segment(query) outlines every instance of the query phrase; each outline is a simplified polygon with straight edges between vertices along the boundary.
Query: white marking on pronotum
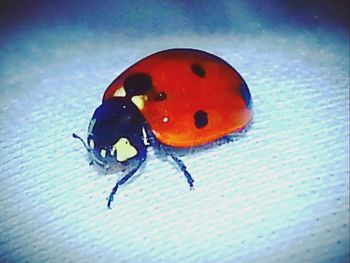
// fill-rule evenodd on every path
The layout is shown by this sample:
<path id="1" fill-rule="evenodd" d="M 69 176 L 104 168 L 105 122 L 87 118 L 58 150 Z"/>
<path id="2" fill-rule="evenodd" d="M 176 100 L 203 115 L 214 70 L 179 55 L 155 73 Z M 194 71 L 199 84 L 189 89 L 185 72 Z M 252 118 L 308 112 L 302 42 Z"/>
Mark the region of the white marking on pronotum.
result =
<path id="1" fill-rule="evenodd" d="M 126 97 L 126 92 L 123 86 L 121 87 L 114 92 L 113 96 L 116 97 Z"/>
<path id="2" fill-rule="evenodd" d="M 149 141 L 148 140 L 147 134 L 145 128 L 142 128 L 142 136 L 144 145 L 150 145 Z"/>
<path id="3" fill-rule="evenodd" d="M 92 133 L 92 131 L 95 125 L 96 121 L 96 119 L 91 119 L 90 124 L 89 122 L 88 133 L 90 136 Z"/>
<path id="4" fill-rule="evenodd" d="M 91 139 L 89 141 L 89 145 L 90 149 L 94 149 L 95 145 L 94 141 Z"/>
<path id="5" fill-rule="evenodd" d="M 167 123 L 169 121 L 168 117 L 164 117 L 162 121 L 165 123 Z"/>
<path id="6" fill-rule="evenodd" d="M 143 110 L 143 109 L 145 105 L 145 101 L 149 98 L 145 95 L 136 95 L 131 98 L 131 101 L 137 106 L 139 110 Z"/>
<path id="7" fill-rule="evenodd" d="M 102 158 L 105 158 L 107 153 L 108 152 L 104 149 L 101 149 L 100 154 Z"/>

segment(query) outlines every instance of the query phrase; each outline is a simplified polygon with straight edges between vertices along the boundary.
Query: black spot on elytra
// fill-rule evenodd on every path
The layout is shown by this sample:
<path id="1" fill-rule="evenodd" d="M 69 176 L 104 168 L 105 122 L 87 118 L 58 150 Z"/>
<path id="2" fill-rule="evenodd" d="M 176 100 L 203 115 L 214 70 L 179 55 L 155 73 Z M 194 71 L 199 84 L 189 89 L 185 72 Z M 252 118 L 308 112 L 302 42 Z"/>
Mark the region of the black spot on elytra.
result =
<path id="1" fill-rule="evenodd" d="M 198 110 L 194 115 L 194 120 L 195 120 L 194 122 L 195 126 L 199 129 L 204 128 L 208 123 L 208 117 L 207 113 L 201 110 Z"/>
<path id="2" fill-rule="evenodd" d="M 124 84 L 124 88 L 126 92 L 126 96 L 128 97 L 132 97 L 136 95 L 144 95 L 147 91 L 151 90 L 153 86 L 151 77 L 148 74 L 144 73 L 137 73 L 129 76 L 125 79 Z"/>
<path id="3" fill-rule="evenodd" d="M 191 68 L 194 74 L 196 74 L 198 77 L 203 78 L 205 77 L 205 73 L 206 73 L 203 67 L 201 67 L 203 66 L 197 63 L 193 63 L 191 66 Z"/>
<path id="4" fill-rule="evenodd" d="M 158 101 L 162 101 L 167 99 L 167 94 L 163 92 L 161 92 L 157 93 L 154 97 L 154 100 Z"/>

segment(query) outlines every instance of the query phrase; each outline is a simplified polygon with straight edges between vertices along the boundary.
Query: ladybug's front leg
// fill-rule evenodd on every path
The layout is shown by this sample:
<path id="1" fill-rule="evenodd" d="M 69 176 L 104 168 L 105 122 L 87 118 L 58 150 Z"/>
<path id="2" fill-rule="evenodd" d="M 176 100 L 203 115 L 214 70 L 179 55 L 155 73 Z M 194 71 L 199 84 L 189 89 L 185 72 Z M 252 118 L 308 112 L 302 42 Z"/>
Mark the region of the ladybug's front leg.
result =
<path id="1" fill-rule="evenodd" d="M 180 169 L 184 174 L 187 179 L 187 181 L 190 187 L 190 190 L 194 190 L 193 182 L 194 182 L 193 178 L 187 170 L 187 169 L 182 160 L 175 156 L 176 155 L 169 154 L 178 166 Z"/>
<path id="2" fill-rule="evenodd" d="M 142 164 L 145 160 L 145 158 L 144 158 L 140 160 L 136 167 L 129 172 L 123 177 L 118 181 L 112 190 L 107 200 L 108 200 L 107 206 L 110 210 L 111 208 L 111 204 L 114 199 L 114 195 L 115 195 L 117 191 L 119 186 L 122 185 L 127 182 L 127 180 L 131 178 L 138 170 Z"/>

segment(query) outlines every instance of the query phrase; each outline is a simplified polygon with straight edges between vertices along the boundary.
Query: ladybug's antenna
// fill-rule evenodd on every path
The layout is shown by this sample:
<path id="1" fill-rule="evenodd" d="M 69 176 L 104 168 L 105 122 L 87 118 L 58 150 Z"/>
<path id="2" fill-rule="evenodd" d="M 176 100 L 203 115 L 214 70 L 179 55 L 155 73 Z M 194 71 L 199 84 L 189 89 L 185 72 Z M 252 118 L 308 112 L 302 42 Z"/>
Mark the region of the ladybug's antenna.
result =
<path id="1" fill-rule="evenodd" d="M 89 148 L 81 137 L 74 133 L 72 134 L 73 138 L 79 139 L 83 144 L 87 151 L 90 152 L 90 148 Z"/>

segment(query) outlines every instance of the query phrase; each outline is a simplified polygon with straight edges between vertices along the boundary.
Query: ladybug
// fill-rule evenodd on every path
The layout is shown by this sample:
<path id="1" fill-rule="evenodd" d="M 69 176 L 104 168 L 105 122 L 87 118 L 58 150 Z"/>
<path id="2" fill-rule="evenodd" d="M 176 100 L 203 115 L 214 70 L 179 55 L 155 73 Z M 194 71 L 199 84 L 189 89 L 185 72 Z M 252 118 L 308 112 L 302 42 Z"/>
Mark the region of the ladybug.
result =
<path id="1" fill-rule="evenodd" d="M 146 159 L 148 146 L 152 146 L 170 156 L 184 174 L 191 189 L 194 181 L 183 162 L 176 154 L 176 150 L 196 147 L 208 144 L 236 132 L 243 130 L 249 124 L 253 117 L 251 95 L 247 85 L 238 72 L 224 60 L 212 54 L 197 49 L 171 49 L 154 53 L 139 61 L 124 71 L 109 85 L 104 93 L 102 103 L 94 112 L 88 128 L 87 145 L 77 134 L 72 135 L 83 142 L 91 158 L 91 164 L 95 164 L 108 171 L 115 169 L 122 169 L 126 171 L 124 176 L 117 181 L 109 196 L 107 205 L 109 209 L 119 186 L 128 181 L 139 169 Z"/>

